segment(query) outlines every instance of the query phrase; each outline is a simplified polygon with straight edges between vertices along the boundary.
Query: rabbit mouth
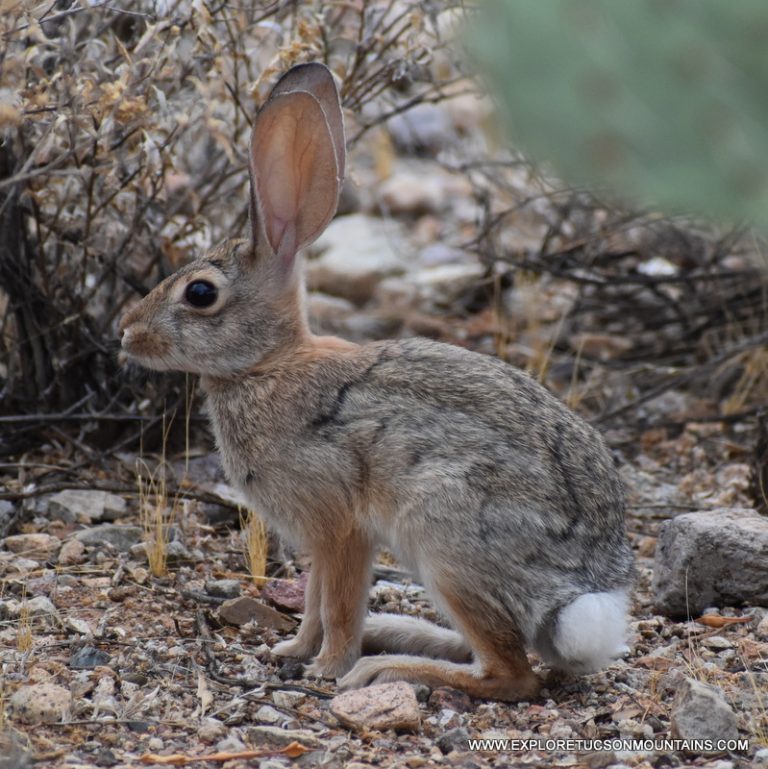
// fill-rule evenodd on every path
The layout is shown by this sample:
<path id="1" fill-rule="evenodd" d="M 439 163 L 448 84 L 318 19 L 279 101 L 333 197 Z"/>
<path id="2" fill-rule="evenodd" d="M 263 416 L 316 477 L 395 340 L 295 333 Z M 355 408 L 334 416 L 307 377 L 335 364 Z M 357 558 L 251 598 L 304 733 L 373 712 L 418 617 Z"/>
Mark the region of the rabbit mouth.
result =
<path id="1" fill-rule="evenodd" d="M 172 346 L 168 340 L 144 328 L 132 326 L 123 331 L 121 352 L 118 357 L 119 363 L 135 362 L 152 369 L 159 370 L 168 370 L 172 367 L 167 361 Z"/>

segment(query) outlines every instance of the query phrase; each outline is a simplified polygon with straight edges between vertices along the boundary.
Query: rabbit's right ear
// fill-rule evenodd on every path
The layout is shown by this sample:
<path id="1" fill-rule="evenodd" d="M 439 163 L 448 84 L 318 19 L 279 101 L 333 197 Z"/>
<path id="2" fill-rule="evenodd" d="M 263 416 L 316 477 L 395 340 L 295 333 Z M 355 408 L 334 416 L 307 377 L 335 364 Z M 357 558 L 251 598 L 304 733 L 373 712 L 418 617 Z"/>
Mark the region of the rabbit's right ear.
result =
<path id="1" fill-rule="evenodd" d="M 333 217 L 337 207 L 344 161 L 344 142 L 338 93 L 330 73 L 321 65 L 305 65 L 289 72 L 280 80 L 254 122 L 250 152 L 252 226 L 255 253 L 263 253 L 264 240 L 275 255 L 284 276 L 291 273 L 297 251 L 315 240 Z"/>

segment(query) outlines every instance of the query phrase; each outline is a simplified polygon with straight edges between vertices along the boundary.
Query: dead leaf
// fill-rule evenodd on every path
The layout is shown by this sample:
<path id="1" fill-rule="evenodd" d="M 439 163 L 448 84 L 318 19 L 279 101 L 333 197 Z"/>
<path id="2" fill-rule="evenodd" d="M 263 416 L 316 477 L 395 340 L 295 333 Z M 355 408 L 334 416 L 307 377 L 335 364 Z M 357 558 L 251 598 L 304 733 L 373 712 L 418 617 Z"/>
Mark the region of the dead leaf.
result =
<path id="1" fill-rule="evenodd" d="M 718 615 L 704 615 L 694 620 L 698 623 L 712 628 L 722 628 L 730 625 L 739 624 L 746 624 L 752 621 L 753 617 L 725 617 Z"/>

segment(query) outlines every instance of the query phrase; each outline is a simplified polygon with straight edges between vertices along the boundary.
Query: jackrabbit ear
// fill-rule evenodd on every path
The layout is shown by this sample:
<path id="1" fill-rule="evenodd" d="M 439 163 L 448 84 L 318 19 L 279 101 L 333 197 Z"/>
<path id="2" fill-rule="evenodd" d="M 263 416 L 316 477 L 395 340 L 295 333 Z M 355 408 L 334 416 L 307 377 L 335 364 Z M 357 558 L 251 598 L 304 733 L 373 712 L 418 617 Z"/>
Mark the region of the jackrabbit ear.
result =
<path id="1" fill-rule="evenodd" d="M 331 84 L 312 67 L 306 74 L 292 70 L 278 83 L 254 122 L 251 141 L 250 165 L 251 177 L 251 206 L 254 247 L 257 253 L 264 237 L 286 273 L 290 272 L 297 252 L 318 237 L 335 213 L 341 184 L 344 144 L 338 95 L 331 74 L 325 70 Z M 336 124 L 335 131 L 329 119 L 329 113 Z"/>
<path id="2" fill-rule="evenodd" d="M 345 173 L 345 160 L 346 152 L 342 110 L 339 95 L 334 78 L 329 69 L 324 65 L 318 62 L 312 62 L 294 66 L 280 78 L 271 91 L 270 97 L 293 91 L 305 91 L 313 95 L 319 102 L 325 114 L 333 142 L 339 168 L 339 176 L 342 181 Z"/>

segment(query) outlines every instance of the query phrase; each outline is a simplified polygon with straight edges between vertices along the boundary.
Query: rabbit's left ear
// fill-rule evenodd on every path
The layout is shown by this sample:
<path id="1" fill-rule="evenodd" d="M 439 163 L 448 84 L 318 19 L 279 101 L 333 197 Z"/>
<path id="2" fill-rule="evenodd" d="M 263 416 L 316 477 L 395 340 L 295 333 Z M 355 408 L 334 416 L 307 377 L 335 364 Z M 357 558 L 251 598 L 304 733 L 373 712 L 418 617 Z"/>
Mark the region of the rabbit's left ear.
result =
<path id="1" fill-rule="evenodd" d="M 254 121 L 250 157 L 251 185 L 251 204 L 254 252 L 261 257 L 264 238 L 283 271 L 290 273 L 297 251 L 317 238 L 334 215 L 337 206 L 343 166 L 344 143 L 338 94 L 331 75 L 322 65 L 305 65 L 311 69 L 303 72 L 291 70 L 278 83 Z M 320 78 L 317 66 L 326 74 Z"/>

